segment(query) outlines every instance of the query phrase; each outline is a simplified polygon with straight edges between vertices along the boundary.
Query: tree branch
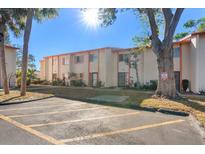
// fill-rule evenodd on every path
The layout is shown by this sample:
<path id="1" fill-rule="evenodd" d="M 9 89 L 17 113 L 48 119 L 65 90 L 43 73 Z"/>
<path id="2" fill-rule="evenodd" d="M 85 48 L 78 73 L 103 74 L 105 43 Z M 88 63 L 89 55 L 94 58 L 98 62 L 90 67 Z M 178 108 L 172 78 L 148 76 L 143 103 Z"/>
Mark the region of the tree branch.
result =
<path id="1" fill-rule="evenodd" d="M 163 16 L 164 14 L 165 24 L 165 29 L 164 34 L 166 34 L 169 28 L 170 23 L 172 18 L 173 18 L 173 14 L 170 8 L 162 8 Z"/>
<path id="2" fill-rule="evenodd" d="M 178 8 L 175 13 L 170 22 L 169 27 L 166 32 L 165 35 L 163 42 L 163 45 L 167 47 L 171 47 L 174 33 L 176 29 L 176 27 L 178 23 L 182 13 L 184 9 L 182 8 Z"/>
<path id="3" fill-rule="evenodd" d="M 161 40 L 159 38 L 159 29 L 156 22 L 154 13 L 153 9 L 148 8 L 147 10 L 146 8 L 146 11 L 149 21 L 152 34 L 151 40 L 152 44 L 152 46 L 154 53 L 158 55 L 161 50 Z"/>
<path id="4" fill-rule="evenodd" d="M 153 39 L 158 37 L 158 32 L 159 32 L 157 24 L 155 18 L 153 9 L 147 8 L 149 9 L 145 9 L 147 10 L 147 15 L 149 20 L 150 26 L 152 33 L 152 37 Z"/>

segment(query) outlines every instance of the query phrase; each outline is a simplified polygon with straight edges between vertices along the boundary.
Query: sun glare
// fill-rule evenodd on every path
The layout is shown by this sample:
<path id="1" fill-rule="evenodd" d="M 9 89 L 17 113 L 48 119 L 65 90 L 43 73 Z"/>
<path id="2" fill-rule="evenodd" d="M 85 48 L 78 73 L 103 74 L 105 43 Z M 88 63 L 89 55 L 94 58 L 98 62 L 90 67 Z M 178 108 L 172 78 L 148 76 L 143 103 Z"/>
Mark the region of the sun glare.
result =
<path id="1" fill-rule="evenodd" d="M 100 21 L 98 17 L 98 13 L 99 13 L 98 9 L 87 9 L 83 11 L 82 12 L 82 16 L 81 18 L 83 23 L 89 28 L 95 29 L 100 25 Z"/>

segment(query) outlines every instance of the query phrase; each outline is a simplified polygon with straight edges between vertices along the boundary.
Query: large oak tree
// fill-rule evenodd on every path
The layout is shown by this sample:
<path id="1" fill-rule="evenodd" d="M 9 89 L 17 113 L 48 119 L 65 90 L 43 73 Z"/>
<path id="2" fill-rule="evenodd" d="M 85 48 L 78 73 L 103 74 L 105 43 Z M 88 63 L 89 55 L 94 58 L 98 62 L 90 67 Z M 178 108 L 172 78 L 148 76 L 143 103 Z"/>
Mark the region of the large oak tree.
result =
<path id="1" fill-rule="evenodd" d="M 174 34 L 182 13 L 183 12 L 183 8 L 172 9 L 168 8 L 156 9 L 150 8 L 146 8 L 144 9 L 133 9 L 134 11 L 139 13 L 138 16 L 139 18 L 139 15 L 144 15 L 147 17 L 150 29 L 151 34 L 150 38 L 152 49 L 157 58 L 158 70 L 158 79 L 159 77 L 156 93 L 156 95 L 160 96 L 164 96 L 172 98 L 176 97 L 177 95 L 174 72 L 173 59 L 172 44 L 173 46 L 173 38 Z M 119 10 L 120 9 L 111 8 L 107 9 L 99 9 L 99 19 L 101 19 L 103 27 L 104 26 L 112 25 L 117 18 L 117 15 L 116 15 Z M 161 14 L 163 22 L 164 22 L 164 28 L 160 27 L 158 24 L 157 17 L 160 13 Z M 160 30 L 164 31 L 163 32 L 163 36 L 160 36 Z M 162 75 L 166 77 L 162 77 L 162 76 Z M 122 9 L 125 10 L 127 9 Z"/>

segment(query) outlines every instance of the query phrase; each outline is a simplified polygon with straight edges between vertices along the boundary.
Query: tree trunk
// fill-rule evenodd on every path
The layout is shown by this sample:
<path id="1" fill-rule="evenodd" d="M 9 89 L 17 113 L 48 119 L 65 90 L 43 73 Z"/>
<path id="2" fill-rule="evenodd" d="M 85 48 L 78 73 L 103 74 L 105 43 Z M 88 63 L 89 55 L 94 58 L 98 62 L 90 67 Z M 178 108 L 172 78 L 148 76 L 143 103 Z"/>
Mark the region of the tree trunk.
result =
<path id="1" fill-rule="evenodd" d="M 32 21 L 34 13 L 34 9 L 30 9 L 29 8 L 28 13 L 26 21 L 26 26 L 24 32 L 24 41 L 23 48 L 22 65 L 22 69 L 21 86 L 21 96 L 25 96 L 26 94 L 26 85 L 27 87 L 26 82 L 27 75 L 28 59 L 28 48 L 30 36 L 32 25 Z"/>
<path id="2" fill-rule="evenodd" d="M 158 73 L 159 71 L 158 77 L 159 77 L 157 89 L 155 93 L 159 96 L 164 96 L 170 98 L 175 98 L 177 95 L 176 87 L 175 82 L 174 70 L 173 59 L 173 52 L 171 50 L 173 49 L 166 49 L 162 51 L 161 51 L 157 58 L 158 68 Z"/>
<path id="3" fill-rule="evenodd" d="M 0 25 L 0 62 L 2 74 L 3 82 L 4 93 L 7 94 L 9 94 L 9 88 L 7 76 L 6 66 L 5 53 L 4 45 L 5 29 L 6 28 L 4 24 L 2 22 Z"/>

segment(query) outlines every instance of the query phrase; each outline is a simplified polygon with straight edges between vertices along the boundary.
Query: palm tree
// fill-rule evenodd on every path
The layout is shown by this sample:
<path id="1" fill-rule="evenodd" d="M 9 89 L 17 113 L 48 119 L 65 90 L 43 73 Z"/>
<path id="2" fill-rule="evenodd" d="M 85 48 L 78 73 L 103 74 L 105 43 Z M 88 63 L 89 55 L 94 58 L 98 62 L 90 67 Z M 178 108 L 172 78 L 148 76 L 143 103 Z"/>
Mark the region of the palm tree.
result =
<path id="1" fill-rule="evenodd" d="M 37 9 L 31 8 L 27 10 L 27 14 L 26 25 L 24 33 L 24 43 L 23 48 L 22 65 L 22 72 L 21 89 L 21 96 L 25 96 L 26 94 L 26 80 L 27 76 L 28 58 L 28 50 L 29 40 L 31 32 L 32 26 L 32 20 L 34 19 L 40 22 L 45 19 L 49 19 L 54 17 L 58 15 L 58 13 L 57 9 Z"/>
<path id="2" fill-rule="evenodd" d="M 4 49 L 6 33 L 8 33 L 8 30 L 12 30 L 10 31 L 14 32 L 15 36 L 17 36 L 21 33 L 20 32 L 24 27 L 24 19 L 22 15 L 25 14 L 25 9 L 0 9 L 0 62 L 2 74 L 4 91 L 5 94 L 9 94 L 9 87 L 7 75 L 6 66 L 5 53 L 5 49 Z"/>
<path id="3" fill-rule="evenodd" d="M 30 35 L 32 26 L 32 22 L 34 14 L 34 9 L 30 8 L 32 9 L 28 9 L 28 12 L 26 22 L 26 26 L 24 32 L 24 41 L 23 48 L 22 65 L 22 69 L 21 86 L 21 96 L 25 96 L 26 94 L 26 79 L 27 73 L 28 57 L 28 47 Z"/>

